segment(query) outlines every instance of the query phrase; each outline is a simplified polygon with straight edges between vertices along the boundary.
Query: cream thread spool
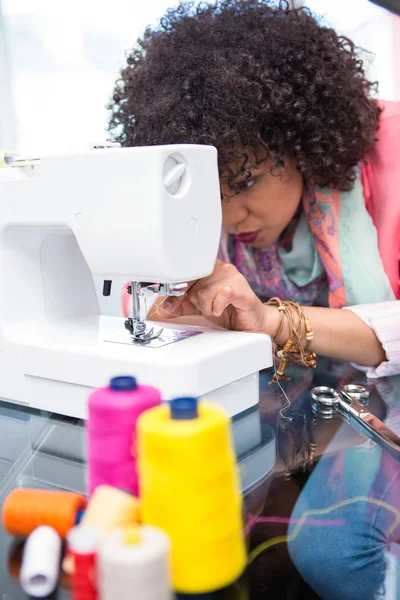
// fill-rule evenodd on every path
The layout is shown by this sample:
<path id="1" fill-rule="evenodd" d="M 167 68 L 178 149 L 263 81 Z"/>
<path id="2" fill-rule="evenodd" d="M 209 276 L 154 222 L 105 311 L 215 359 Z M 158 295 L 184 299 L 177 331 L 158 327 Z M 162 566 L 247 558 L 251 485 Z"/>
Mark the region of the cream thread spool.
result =
<path id="1" fill-rule="evenodd" d="M 87 526 L 95 526 L 104 534 L 108 533 L 114 529 L 127 527 L 138 523 L 139 511 L 139 500 L 134 496 L 126 492 L 107 485 L 102 485 L 96 489 L 88 505 L 82 520 L 81 524 Z"/>
<path id="2" fill-rule="evenodd" d="M 20 581 L 22 589 L 30 596 L 36 598 L 44 598 L 51 594 L 56 588 L 59 575 L 62 542 L 60 537 L 53 528 L 46 526 L 41 526 L 34 530 L 27 540 L 24 548 L 20 576 Z"/>
<path id="3" fill-rule="evenodd" d="M 139 502 L 137 498 L 126 492 L 106 485 L 102 485 L 97 487 L 88 505 L 80 524 L 86 526 L 96 527 L 102 536 L 118 528 L 125 528 L 137 524 L 139 519 Z M 74 569 L 72 556 L 67 555 L 64 560 L 62 566 L 64 571 L 68 574 L 72 574 Z"/>
<path id="4" fill-rule="evenodd" d="M 173 600 L 174 596 L 171 589 L 169 556 L 170 552 L 170 542 L 168 537 L 162 530 L 149 526 L 143 526 L 122 530 L 117 530 L 104 537 L 100 544 L 98 555 L 98 583 L 101 600 L 132 600 L 133 596 L 141 600 Z"/>

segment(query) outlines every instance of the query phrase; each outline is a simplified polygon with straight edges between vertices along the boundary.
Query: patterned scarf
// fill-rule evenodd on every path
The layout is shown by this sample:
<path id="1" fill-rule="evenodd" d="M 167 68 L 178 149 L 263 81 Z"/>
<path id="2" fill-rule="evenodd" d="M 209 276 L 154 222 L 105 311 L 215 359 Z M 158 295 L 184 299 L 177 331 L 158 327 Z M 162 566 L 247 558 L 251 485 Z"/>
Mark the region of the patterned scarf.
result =
<path id="1" fill-rule="evenodd" d="M 263 300 L 276 296 L 286 300 L 292 300 L 304 305 L 313 305 L 321 294 L 327 290 L 329 307 L 340 308 L 350 305 L 388 301 L 395 298 L 379 254 L 376 230 L 366 209 L 361 182 L 359 177 L 352 190 L 348 192 L 320 188 L 309 183 L 304 186 L 302 209 L 308 224 L 307 235 L 312 237 L 317 254 L 317 259 L 322 267 L 319 274 L 309 282 L 301 286 L 295 283 L 286 272 L 282 259 L 282 250 L 290 250 L 295 240 L 294 233 L 299 220 L 297 214 L 281 238 L 265 249 L 259 249 L 243 243 L 224 233 L 221 239 L 219 258 L 226 262 L 232 262 L 245 277 L 256 294 Z M 296 244 L 302 244 L 302 240 L 297 240 Z"/>

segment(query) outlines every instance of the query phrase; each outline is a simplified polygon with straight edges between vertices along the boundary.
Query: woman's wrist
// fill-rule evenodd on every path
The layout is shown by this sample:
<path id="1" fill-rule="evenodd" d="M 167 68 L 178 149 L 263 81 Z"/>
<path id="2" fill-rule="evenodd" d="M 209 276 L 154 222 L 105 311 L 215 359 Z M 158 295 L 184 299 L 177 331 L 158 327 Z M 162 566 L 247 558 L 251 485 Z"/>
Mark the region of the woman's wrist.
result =
<path id="1" fill-rule="evenodd" d="M 315 307 L 300 307 L 304 314 L 310 321 L 314 335 L 308 350 L 323 356 L 354 362 L 362 365 L 375 367 L 387 359 L 385 351 L 374 330 L 364 323 L 355 313 L 338 309 Z M 280 312 L 276 306 L 263 305 L 264 311 L 262 320 L 263 324 L 262 332 L 272 337 L 277 333 L 280 320 Z M 282 324 L 284 326 L 273 341 L 282 349 L 291 336 L 289 325 L 285 317 Z"/>
<path id="2" fill-rule="evenodd" d="M 275 333 L 278 329 L 280 318 L 279 310 L 276 307 L 265 304 L 263 306 L 264 312 L 263 325 L 262 332 L 272 337 L 273 337 Z M 279 339 L 273 341 L 276 341 L 279 345 Z M 278 338 L 279 338 L 283 335 L 281 334 Z"/>
<path id="3" fill-rule="evenodd" d="M 264 304 L 265 313 L 264 318 L 264 326 L 263 333 L 269 335 L 277 345 L 283 347 L 289 338 L 291 337 L 289 325 L 285 316 L 281 322 L 282 315 L 280 310 L 276 306 Z M 281 323 L 281 327 L 279 327 L 280 323 Z"/>

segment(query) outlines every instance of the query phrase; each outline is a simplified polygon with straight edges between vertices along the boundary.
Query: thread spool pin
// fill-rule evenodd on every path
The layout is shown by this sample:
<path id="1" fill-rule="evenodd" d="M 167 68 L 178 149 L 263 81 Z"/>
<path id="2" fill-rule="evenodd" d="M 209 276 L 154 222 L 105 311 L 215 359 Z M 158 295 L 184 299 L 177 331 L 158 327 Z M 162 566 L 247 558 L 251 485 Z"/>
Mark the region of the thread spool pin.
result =
<path id="1" fill-rule="evenodd" d="M 183 397 L 172 400 L 170 403 L 171 415 L 171 419 L 176 420 L 190 420 L 198 418 L 198 403 L 197 398 L 191 397 Z"/>

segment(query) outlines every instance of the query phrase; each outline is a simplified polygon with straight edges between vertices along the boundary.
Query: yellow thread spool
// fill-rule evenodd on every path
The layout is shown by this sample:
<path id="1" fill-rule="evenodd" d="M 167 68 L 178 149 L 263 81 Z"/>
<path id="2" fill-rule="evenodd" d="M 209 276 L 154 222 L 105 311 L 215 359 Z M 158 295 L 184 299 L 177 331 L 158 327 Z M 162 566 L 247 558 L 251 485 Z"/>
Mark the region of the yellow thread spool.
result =
<path id="1" fill-rule="evenodd" d="M 138 422 L 138 447 L 141 488 L 141 514 L 143 522 L 163 529 L 170 537 L 172 544 L 172 569 L 174 590 L 184 593 L 204 593 L 226 587 L 237 579 L 245 568 L 246 554 L 242 528 L 241 510 L 242 506 L 237 468 L 231 438 L 229 420 L 226 414 L 218 407 L 208 403 L 202 403 L 196 408 L 197 418 L 192 416 L 186 419 L 180 416 L 174 418 L 174 403 L 195 399 L 178 399 L 169 406 L 156 407 L 142 414 Z"/>

